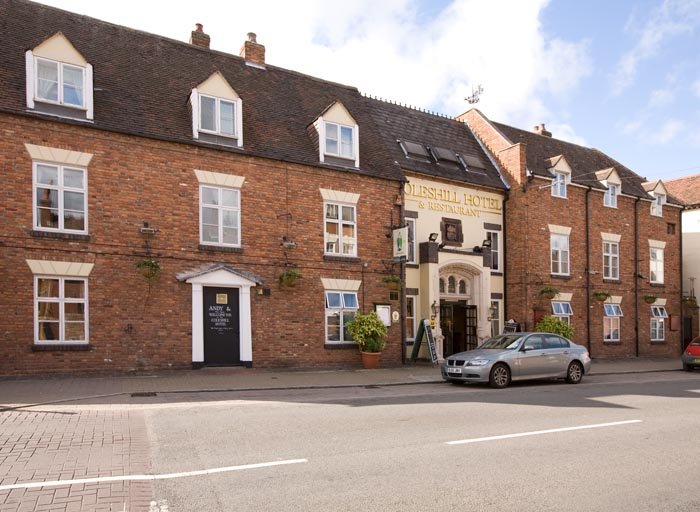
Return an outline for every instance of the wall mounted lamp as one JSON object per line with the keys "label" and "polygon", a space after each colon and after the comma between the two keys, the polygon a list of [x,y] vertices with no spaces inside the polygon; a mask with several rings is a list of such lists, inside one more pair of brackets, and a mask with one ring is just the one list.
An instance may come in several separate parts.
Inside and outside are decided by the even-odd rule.
{"label": "wall mounted lamp", "polygon": [[429,237],[429,241],[435,243],[438,237],[438,233],[430,233]]}
{"label": "wall mounted lamp", "polygon": [[430,307],[433,316],[437,316],[437,314],[439,310],[439,305],[436,303],[438,302],[434,300]]}

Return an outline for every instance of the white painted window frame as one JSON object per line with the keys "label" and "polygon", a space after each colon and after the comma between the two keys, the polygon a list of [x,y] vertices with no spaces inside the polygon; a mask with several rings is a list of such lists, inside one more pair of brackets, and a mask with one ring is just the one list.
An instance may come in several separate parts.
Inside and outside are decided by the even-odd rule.
{"label": "white painted window frame", "polygon": [[[238,134],[239,128],[238,124],[239,110],[238,101],[222,98],[202,93],[198,93],[198,115],[199,131],[203,133],[207,133],[229,138],[236,139]],[[213,130],[204,129],[202,126],[202,108],[201,103],[204,98],[215,100],[215,129]],[[234,132],[233,134],[223,133],[221,130],[221,102],[230,103],[233,107],[233,122]]]}
{"label": "white painted window frame", "polygon": [[[324,254],[331,256],[340,256],[353,257],[357,256],[359,236],[358,234],[357,209],[357,204],[331,201],[324,201],[323,206],[323,210],[324,250]],[[342,249],[343,247],[343,237],[342,228],[343,224],[352,224],[354,229],[355,237],[355,241],[352,253],[344,253]],[[337,243],[338,252],[330,252],[327,250],[329,242],[329,234],[325,224],[330,223],[334,223],[338,225],[338,238]],[[351,207],[354,211],[353,216],[354,220],[351,222],[342,220],[342,207]],[[338,207],[339,213],[338,219],[327,219],[327,208],[330,204]]]}
{"label": "white painted window frame", "polygon": [[[551,275],[561,275],[566,276],[570,275],[570,236],[558,233],[550,233],[550,271]],[[565,248],[559,248],[555,249],[554,242],[557,237],[560,237],[561,239],[566,241]],[[567,270],[568,271],[562,273],[561,269],[565,261]],[[554,262],[558,263],[559,271],[554,272]],[[554,257],[555,250],[557,255],[556,260]]]}
{"label": "white painted window frame", "polygon": [[[359,312],[359,300],[357,291],[341,290],[324,290],[324,338],[326,344],[341,344],[354,343],[354,340],[345,340],[345,336],[344,313],[352,311],[356,313]],[[329,312],[338,312],[340,320],[339,331],[339,340],[329,340],[328,322]],[[338,308],[334,308],[328,307],[328,294],[340,294],[341,306]],[[354,308],[346,307],[344,301],[344,294],[350,294],[354,296],[357,307]]]}
{"label": "white painted window frame", "polygon": [[[87,69],[84,67],[53,60],[42,57],[34,57],[34,68],[33,72],[34,84],[33,90],[34,96],[34,101],[44,103],[54,104],[81,110],[87,110],[86,104],[87,88],[87,79],[86,81]],[[57,101],[39,97],[38,87],[39,79],[38,74],[39,62],[43,62],[54,64],[57,66],[58,97]],[[79,106],[71,103],[64,103],[63,92],[63,76],[65,67],[68,67],[80,70],[82,75],[82,102]]]}
{"label": "white painted window frame", "polygon": [[[492,267],[491,270],[498,272],[503,272],[501,256],[502,255],[501,246],[501,241],[500,232],[492,230],[486,230],[487,237],[491,242]],[[496,241],[496,249],[494,250],[493,238],[495,237]],[[497,266],[494,269],[493,264],[494,260]]]}
{"label": "white painted window frame", "polygon": [[[604,322],[603,341],[609,343],[616,343],[621,341],[621,323],[620,319],[623,315],[619,304],[604,304]],[[608,339],[605,334],[606,330],[611,333],[611,335]],[[617,333],[617,337],[613,337],[612,333]]]}
{"label": "white painted window frame", "polygon": [[[605,240],[603,242],[603,279],[619,280],[620,252],[620,244],[617,242]],[[611,249],[615,246],[616,250],[615,254]],[[606,258],[608,259],[609,265],[606,266]]]}
{"label": "white painted window frame", "polygon": [[563,172],[554,170],[554,175],[552,179],[551,192],[552,197],[567,198],[567,186],[570,179],[568,173]]}
{"label": "white painted window frame", "polygon": [[[409,236],[407,242],[409,246],[408,255],[406,263],[411,264],[418,264],[418,249],[416,232],[417,224],[417,219],[413,218],[405,218],[408,229]],[[411,241],[411,230],[413,234],[413,238]]]}
{"label": "white painted window frame", "polygon": [[607,188],[604,194],[604,206],[611,208],[617,208],[617,197],[620,191],[620,185],[616,184],[608,184]]}
{"label": "white painted window frame", "polygon": [[[88,173],[87,168],[79,166],[59,164],[53,162],[41,161],[33,161],[32,169],[33,173],[32,201],[33,221],[34,230],[40,231],[79,234],[88,234]],[[47,188],[58,191],[58,204],[59,228],[43,227],[39,225],[37,197],[37,188]],[[63,228],[64,220],[64,204],[63,191],[74,192],[79,192],[83,194],[84,222],[84,230],[73,230]],[[39,165],[58,168],[59,184],[55,186],[50,186],[38,183],[37,174]],[[83,171],[83,189],[63,186],[63,173],[64,169]]]}
{"label": "white painted window frame", "polygon": [[[89,344],[89,302],[88,279],[82,277],[46,275],[34,275],[34,344],[39,345],[70,345]],[[49,302],[59,304],[59,324],[60,340],[39,340],[39,302]],[[84,324],[85,340],[65,340],[65,303],[80,303],[84,304],[85,312]],[[39,297],[39,279],[50,279],[59,281],[59,294],[58,298]],[[82,281],[84,284],[84,298],[65,298],[64,287],[65,281]]]}
{"label": "white painted window frame", "polygon": [[[663,284],[665,279],[664,272],[664,249],[657,247],[650,247],[649,258],[649,277],[650,283],[659,284]],[[655,261],[652,256],[655,252],[657,255]],[[652,277],[654,273],[656,274],[653,280]]]}
{"label": "white painted window frame", "polygon": [[554,317],[559,318],[565,321],[569,324],[571,323],[571,318],[574,314],[569,301],[555,301],[555,300],[551,302],[553,315]]}
{"label": "white painted window frame", "polygon": [[650,213],[652,216],[663,217],[663,206],[666,202],[666,194],[655,194],[652,202],[650,208]]}
{"label": "white painted window frame", "polygon": [[[321,123],[322,129],[319,135],[322,136],[321,143],[323,150],[321,156],[330,156],[347,160],[351,160],[355,161],[355,166],[359,166],[358,152],[359,130],[358,125],[351,126],[333,121],[329,121],[321,118]],[[348,156],[342,155],[341,146],[341,128],[347,128],[351,130],[352,138],[352,155]],[[337,143],[338,151],[334,153],[330,151],[327,146],[327,141],[329,130],[329,125],[336,126]],[[324,161],[322,157],[321,161]]]}
{"label": "white painted window frame", "polygon": [[[491,299],[491,304],[495,304],[497,307],[497,314],[495,318],[491,318],[491,335],[496,336],[502,333],[503,325],[502,321],[503,309],[503,299]],[[496,327],[496,332],[494,332],[494,327]]]}
{"label": "white painted window frame", "polygon": [[[419,304],[419,295],[406,295],[407,315],[405,320],[412,320],[411,324],[412,326],[414,337],[407,336],[405,341],[410,341],[415,342],[415,334],[417,333],[418,323],[418,312],[417,308]],[[408,314],[409,309],[408,305],[411,301],[413,305],[413,315],[411,318]]]}
{"label": "white painted window frame", "polygon": [[[200,242],[202,245],[227,247],[242,247],[241,219],[242,215],[241,193],[240,189],[231,187],[223,187],[200,182],[199,193],[199,220]],[[218,235],[219,242],[204,241],[203,236],[203,207],[217,209]],[[237,219],[238,243],[232,244],[223,242],[223,211],[234,211],[238,212]],[[221,201],[223,190],[236,192],[238,199],[238,207],[224,206]],[[218,195],[218,205],[203,204],[203,192],[205,188],[216,190]]]}

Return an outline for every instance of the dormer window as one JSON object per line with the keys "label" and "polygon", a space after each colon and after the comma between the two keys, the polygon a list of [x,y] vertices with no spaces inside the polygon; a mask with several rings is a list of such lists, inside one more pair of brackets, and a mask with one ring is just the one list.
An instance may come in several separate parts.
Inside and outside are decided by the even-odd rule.
{"label": "dormer window", "polygon": [[656,193],[653,201],[651,205],[651,215],[656,216],[663,217],[663,206],[666,202],[666,195],[664,194]]}
{"label": "dormer window", "polygon": [[192,128],[193,138],[204,142],[232,147],[243,147],[242,120],[242,99],[218,70],[206,80],[193,89],[190,96],[190,104],[192,116]]}
{"label": "dormer window", "polygon": [[45,59],[36,58],[36,83],[35,100],[76,107],[84,107],[84,68]]}
{"label": "dormer window", "polygon": [[26,96],[28,109],[46,114],[85,120],[93,119],[93,90],[92,67],[60,31],[33,49],[26,52],[26,79],[27,87]]}
{"label": "dormer window", "polygon": [[346,108],[341,103],[336,101],[322,112],[309,128],[315,130],[312,134],[317,137],[320,162],[342,166],[352,165],[359,168],[359,128],[354,119]]}
{"label": "dormer window", "polygon": [[555,171],[554,174],[553,181],[551,189],[552,196],[556,197],[565,198],[567,197],[567,188],[568,176],[566,173]]}
{"label": "dormer window", "polygon": [[545,159],[548,170],[552,176],[551,195],[554,197],[567,198],[567,185],[571,183],[571,178],[572,170],[565,158],[561,155]]}
{"label": "dormer window", "polygon": [[338,124],[330,122],[325,122],[325,154],[342,158],[355,159],[354,138],[353,127]]}
{"label": "dormer window", "polygon": [[200,131],[217,134],[229,137],[236,137],[236,103],[211,96],[200,94]]}
{"label": "dormer window", "polygon": [[604,206],[613,208],[617,208],[617,197],[619,193],[619,186],[616,184],[609,184],[606,191],[604,195]]}

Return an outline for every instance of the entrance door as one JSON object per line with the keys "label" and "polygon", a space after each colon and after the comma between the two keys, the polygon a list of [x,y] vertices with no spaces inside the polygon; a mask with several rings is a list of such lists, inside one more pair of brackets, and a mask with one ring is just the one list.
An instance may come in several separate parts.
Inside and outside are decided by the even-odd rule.
{"label": "entrance door", "polygon": [[235,288],[203,287],[204,363],[208,365],[236,365],[241,363],[240,356],[239,294],[239,290]]}
{"label": "entrance door", "polygon": [[477,317],[477,306],[471,305],[465,307],[465,350],[471,350],[476,349],[478,344],[477,327],[478,320]]}

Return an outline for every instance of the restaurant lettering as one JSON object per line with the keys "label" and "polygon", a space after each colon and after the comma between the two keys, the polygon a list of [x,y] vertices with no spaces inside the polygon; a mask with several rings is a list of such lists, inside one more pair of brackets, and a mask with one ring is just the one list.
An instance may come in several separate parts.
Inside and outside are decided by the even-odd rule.
{"label": "restaurant lettering", "polygon": [[404,191],[406,195],[417,199],[419,208],[448,213],[479,217],[482,211],[495,212],[501,212],[501,206],[500,198],[491,197],[484,195],[472,194],[451,189],[408,183],[404,185]]}

